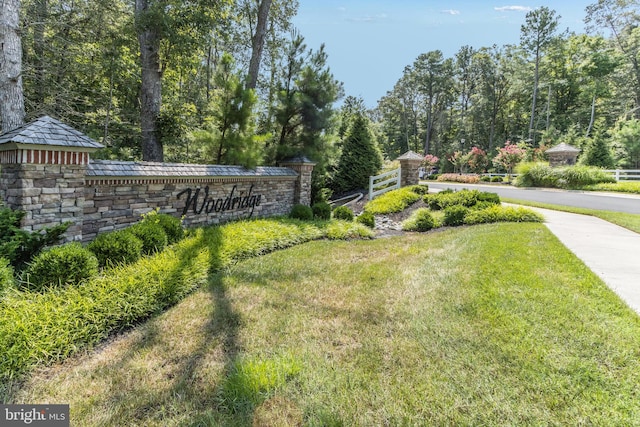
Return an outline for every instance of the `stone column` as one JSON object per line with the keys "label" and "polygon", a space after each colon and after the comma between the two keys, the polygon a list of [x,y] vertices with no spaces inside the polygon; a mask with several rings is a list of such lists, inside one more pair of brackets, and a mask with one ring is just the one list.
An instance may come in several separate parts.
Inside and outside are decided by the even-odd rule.
{"label": "stone column", "polygon": [[293,200],[294,204],[301,204],[310,206],[311,202],[311,185],[313,168],[316,164],[304,156],[300,156],[282,161],[279,166],[291,168],[298,173],[298,177],[296,181]]}
{"label": "stone column", "polygon": [[400,163],[401,167],[401,187],[419,184],[419,168],[423,161],[424,161],[424,157],[412,151],[408,151],[397,159]]}
{"label": "stone column", "polygon": [[89,153],[103,146],[54,119],[46,116],[0,136],[0,181],[2,202],[10,208],[27,212],[21,225],[24,230],[34,231],[68,222],[71,223],[63,238],[67,241],[82,240],[85,174],[89,160]]}

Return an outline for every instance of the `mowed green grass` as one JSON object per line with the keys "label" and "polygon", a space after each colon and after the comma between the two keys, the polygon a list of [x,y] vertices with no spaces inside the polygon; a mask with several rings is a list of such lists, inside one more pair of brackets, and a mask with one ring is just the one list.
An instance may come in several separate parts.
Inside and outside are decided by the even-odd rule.
{"label": "mowed green grass", "polygon": [[193,293],[177,306],[90,353],[36,374],[10,397],[11,402],[69,403],[72,426],[194,426],[304,425],[315,426],[430,425],[635,425],[640,419],[640,318],[622,303],[587,267],[559,243],[543,224],[487,224],[367,241],[316,241],[241,262],[222,273],[211,276],[208,287]]}

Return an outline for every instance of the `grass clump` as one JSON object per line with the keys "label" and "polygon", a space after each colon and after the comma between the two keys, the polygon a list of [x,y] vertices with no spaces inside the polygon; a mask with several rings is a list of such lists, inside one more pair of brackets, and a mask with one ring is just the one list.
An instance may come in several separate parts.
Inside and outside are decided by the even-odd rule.
{"label": "grass clump", "polygon": [[99,265],[96,256],[89,250],[77,242],[72,242],[64,245],[51,248],[39,253],[32,261],[22,275],[25,280],[24,285],[27,289],[35,291],[40,291],[47,287],[60,286],[76,285],[98,274],[98,269]]}
{"label": "grass clump", "polygon": [[459,191],[442,191],[438,193],[425,195],[423,199],[430,209],[435,210],[440,210],[459,205],[470,208],[480,204],[480,207],[486,207],[489,205],[495,205],[500,204],[500,199],[498,195],[494,193],[482,192],[475,190],[464,189]]}
{"label": "grass clump", "polygon": [[429,209],[425,208],[419,208],[414,211],[409,218],[402,223],[402,229],[406,231],[410,231],[425,232],[430,230],[436,227],[436,222],[434,218]]}
{"label": "grass clump", "polygon": [[503,206],[496,205],[480,210],[470,210],[464,218],[464,223],[469,225],[476,224],[502,222],[543,222],[544,218],[542,215],[529,209],[521,207]]}
{"label": "grass clump", "polygon": [[387,192],[367,202],[363,209],[374,214],[385,214],[398,212],[402,211],[412,204],[420,200],[422,194],[416,193],[414,186],[409,186]]}

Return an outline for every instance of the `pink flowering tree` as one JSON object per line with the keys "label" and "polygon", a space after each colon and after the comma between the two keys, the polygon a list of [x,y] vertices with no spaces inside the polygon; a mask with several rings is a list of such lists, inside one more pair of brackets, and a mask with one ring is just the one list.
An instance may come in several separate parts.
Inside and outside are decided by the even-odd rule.
{"label": "pink flowering tree", "polygon": [[430,170],[431,169],[438,164],[439,160],[440,159],[436,156],[431,154],[427,154],[424,158],[424,159],[423,163],[426,168]]}
{"label": "pink flowering tree", "polygon": [[479,173],[484,172],[489,163],[488,157],[485,151],[475,146],[471,149],[468,163],[470,168],[472,172]]}
{"label": "pink flowering tree", "polygon": [[516,144],[512,144],[510,141],[506,141],[504,148],[498,148],[498,152],[497,156],[493,160],[493,164],[497,167],[502,167],[506,169],[508,175],[508,179],[510,179],[513,169],[520,161],[522,161],[526,154],[526,149],[520,147]]}

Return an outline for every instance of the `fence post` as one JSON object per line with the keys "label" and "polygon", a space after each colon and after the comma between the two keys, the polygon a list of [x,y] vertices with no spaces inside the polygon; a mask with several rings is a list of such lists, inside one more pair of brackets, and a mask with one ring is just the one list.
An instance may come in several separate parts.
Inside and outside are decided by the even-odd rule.
{"label": "fence post", "polygon": [[616,182],[619,182],[620,180],[620,171],[621,170],[617,169],[615,171],[615,176]]}
{"label": "fence post", "polygon": [[374,176],[370,176],[369,179],[369,191],[368,200],[372,200],[373,198],[373,192]]}

